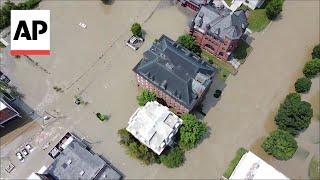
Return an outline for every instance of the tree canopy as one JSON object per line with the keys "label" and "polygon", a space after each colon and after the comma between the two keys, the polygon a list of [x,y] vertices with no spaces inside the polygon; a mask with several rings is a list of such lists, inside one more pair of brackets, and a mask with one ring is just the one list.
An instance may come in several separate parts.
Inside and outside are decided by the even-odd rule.
{"label": "tree canopy", "polygon": [[201,55],[201,49],[199,45],[197,43],[194,37],[190,35],[185,34],[185,35],[180,36],[177,41],[180,44],[186,48],[199,56]]}
{"label": "tree canopy", "polygon": [[145,164],[148,165],[157,162],[159,158],[157,154],[156,154],[150,149],[144,145],[142,144],[136,139],[125,129],[120,129],[119,131],[118,129],[118,134],[120,137],[120,144],[125,146],[127,148],[127,152],[130,156],[140,160]]}
{"label": "tree canopy", "polygon": [[3,4],[0,5],[2,5],[0,11],[0,30],[5,28],[10,25],[10,18],[11,16],[10,11],[13,10],[26,10],[35,8],[39,3],[42,0],[28,0],[24,2],[22,2],[16,5],[12,2],[11,1],[7,1]]}
{"label": "tree canopy", "polygon": [[295,83],[295,88],[296,92],[300,93],[304,93],[309,91],[311,87],[312,83],[312,82],[309,78],[303,77],[302,77],[298,79],[297,80]]}
{"label": "tree canopy", "polygon": [[320,59],[320,44],[316,45],[313,49],[312,54],[312,58],[315,59]]}
{"label": "tree canopy", "polygon": [[289,133],[285,131],[281,130],[277,130],[273,132],[265,139],[265,140],[261,146],[264,150],[267,153],[273,156],[277,159],[282,160],[287,160],[293,157],[297,149],[297,143],[293,136]]}
{"label": "tree canopy", "polygon": [[184,152],[179,147],[175,147],[175,148],[170,149],[168,153],[167,154],[163,154],[160,156],[160,160],[166,167],[170,168],[174,168],[178,167],[182,165],[184,161]]}
{"label": "tree canopy", "polygon": [[287,131],[293,135],[297,135],[301,131],[305,129],[310,125],[311,119],[313,115],[313,111],[310,103],[303,101],[301,101],[301,97],[300,94],[296,93],[289,93],[291,94],[287,95],[283,103],[281,104],[277,114],[275,118],[275,121],[279,128],[279,129]]}
{"label": "tree canopy", "polygon": [[315,77],[319,72],[320,74],[320,59],[315,59],[311,60],[307,62],[306,63],[303,69],[303,72],[306,77],[311,78]]}
{"label": "tree canopy", "polygon": [[267,5],[266,8],[266,13],[267,17],[271,20],[275,19],[282,11],[284,0],[270,0]]}
{"label": "tree canopy", "polygon": [[138,103],[140,106],[144,106],[147,102],[155,101],[156,99],[156,95],[155,93],[148,90],[149,89],[146,89],[142,90],[142,91],[139,96],[137,96]]}
{"label": "tree canopy", "polygon": [[188,150],[193,148],[196,147],[197,143],[201,140],[206,133],[207,131],[207,127],[205,123],[198,120],[197,120],[195,116],[190,114],[183,114],[181,118],[183,121],[183,123],[179,131],[179,146],[184,150]]}
{"label": "tree canopy", "polygon": [[138,23],[134,23],[131,27],[131,31],[135,37],[136,36],[141,37],[142,35],[142,28],[140,24]]}

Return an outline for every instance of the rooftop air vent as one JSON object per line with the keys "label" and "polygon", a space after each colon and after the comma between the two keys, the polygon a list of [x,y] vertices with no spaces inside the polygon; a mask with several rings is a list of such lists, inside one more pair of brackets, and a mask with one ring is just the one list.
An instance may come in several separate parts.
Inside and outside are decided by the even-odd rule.
{"label": "rooftop air vent", "polygon": [[204,14],[203,12],[199,12],[199,17],[202,18],[203,18]]}
{"label": "rooftop air vent", "polygon": [[83,170],[79,173],[82,177],[84,175],[85,171]]}
{"label": "rooftop air vent", "polygon": [[167,69],[170,69],[168,70],[172,71],[174,67],[173,64],[171,64],[167,62],[165,65]]}
{"label": "rooftop air vent", "polygon": [[165,89],[167,88],[167,80],[165,80],[161,83],[161,87]]}

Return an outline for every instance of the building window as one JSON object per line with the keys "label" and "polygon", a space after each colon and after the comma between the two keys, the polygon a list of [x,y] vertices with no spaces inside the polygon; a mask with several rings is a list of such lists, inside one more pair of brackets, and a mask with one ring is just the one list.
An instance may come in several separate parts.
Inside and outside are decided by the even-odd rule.
{"label": "building window", "polygon": [[224,53],[223,52],[219,52],[219,55],[222,56],[223,56]]}
{"label": "building window", "polygon": [[205,44],[205,47],[211,49],[209,50],[215,51],[215,49],[209,44]]}

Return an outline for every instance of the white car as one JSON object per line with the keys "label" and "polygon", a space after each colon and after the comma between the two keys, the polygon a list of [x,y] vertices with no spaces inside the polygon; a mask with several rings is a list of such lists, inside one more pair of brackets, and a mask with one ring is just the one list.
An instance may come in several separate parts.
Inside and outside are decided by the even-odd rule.
{"label": "white car", "polygon": [[24,147],[21,151],[22,153],[25,157],[28,156],[29,153],[28,152]]}
{"label": "white car", "polygon": [[144,39],[140,37],[132,36],[131,37],[126,43],[127,46],[135,50],[138,50],[141,46],[144,41]]}
{"label": "white car", "polygon": [[30,144],[26,144],[25,147],[30,153],[33,149],[31,145]]}
{"label": "white car", "polygon": [[25,161],[24,160],[24,159],[21,153],[19,152],[17,152],[16,155],[21,162]]}
{"label": "white car", "polygon": [[79,26],[85,29],[86,27],[87,29],[87,25],[85,23],[81,22],[80,21]]}

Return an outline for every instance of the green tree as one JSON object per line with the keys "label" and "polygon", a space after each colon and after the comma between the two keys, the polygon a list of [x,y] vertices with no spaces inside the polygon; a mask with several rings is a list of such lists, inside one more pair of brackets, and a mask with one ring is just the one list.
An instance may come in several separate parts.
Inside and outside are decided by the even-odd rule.
{"label": "green tree", "polygon": [[297,149],[297,143],[293,136],[289,133],[285,131],[281,130],[277,130],[273,132],[265,139],[265,140],[261,146],[264,150],[267,153],[273,156],[277,159],[282,160],[287,160],[293,157]]}
{"label": "green tree", "polygon": [[135,138],[124,128],[119,130],[118,129],[118,134],[120,137],[120,144],[123,145],[129,146],[131,142],[132,143],[135,142]]}
{"label": "green tree", "polygon": [[199,45],[197,43],[194,37],[190,35],[185,34],[185,35],[180,36],[177,41],[180,44],[197,55],[200,56],[201,54],[201,49]]}
{"label": "green tree", "polygon": [[320,74],[320,59],[313,59],[315,60],[311,60],[307,62],[306,63],[303,69],[303,72],[306,77],[311,78],[315,77],[319,72]]}
{"label": "green tree", "polygon": [[141,37],[142,35],[142,29],[140,24],[138,23],[134,23],[131,27],[131,31],[135,37],[136,36]]}
{"label": "green tree", "polygon": [[128,154],[132,157],[141,160],[144,164],[148,165],[159,161],[159,159],[158,155],[141,143],[125,129],[124,128],[119,130],[118,129],[118,134],[120,137],[120,144],[125,146]]}
{"label": "green tree", "polygon": [[170,151],[166,154],[162,154],[160,157],[160,160],[166,167],[170,168],[174,168],[178,167],[182,165],[184,161],[184,151],[179,148],[180,147],[175,147],[175,148],[168,150]]}
{"label": "green tree", "polygon": [[304,93],[309,91],[311,87],[312,83],[312,82],[309,78],[303,77],[302,77],[298,79],[297,80],[295,83],[295,88],[296,92],[300,93]]}
{"label": "green tree", "polygon": [[156,99],[156,95],[155,93],[148,90],[149,89],[146,89],[142,90],[142,91],[139,96],[137,96],[138,103],[140,106],[144,106],[147,102],[155,101]]}
{"label": "green tree", "polygon": [[287,95],[283,103],[281,104],[277,114],[275,118],[275,121],[279,128],[279,129],[287,131],[293,135],[297,135],[301,131],[305,129],[310,125],[311,119],[313,115],[313,111],[310,103],[303,101],[301,101],[301,97],[300,94],[296,93],[289,93],[291,94]]}
{"label": "green tree", "polygon": [[179,130],[179,142],[178,142],[181,149],[186,150],[192,149],[192,148],[196,147],[197,143],[202,139],[207,132],[207,127],[205,123],[198,120],[197,120],[195,116],[190,114],[183,114],[181,118],[183,121],[183,123]]}
{"label": "green tree", "polygon": [[312,54],[312,58],[315,59],[320,59],[320,44],[316,45],[313,49]]}
{"label": "green tree", "polygon": [[10,25],[11,10],[26,10],[35,8],[39,3],[42,0],[28,0],[24,2],[22,2],[17,5],[16,5],[12,2],[8,0],[3,4],[2,5],[0,11],[0,30],[5,28],[6,27]]}
{"label": "green tree", "polygon": [[275,19],[282,11],[284,0],[270,0],[267,5],[266,8],[266,13],[267,17],[271,20]]}

